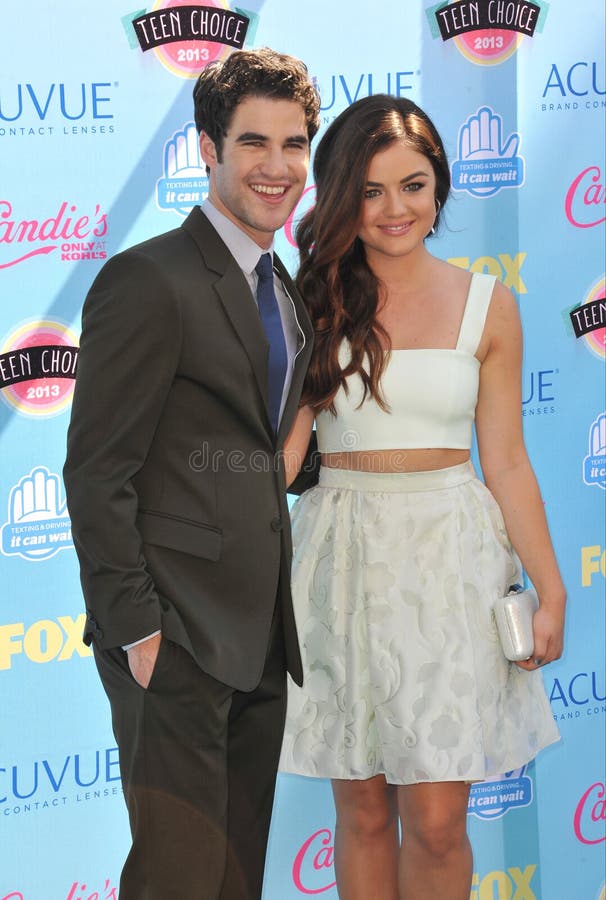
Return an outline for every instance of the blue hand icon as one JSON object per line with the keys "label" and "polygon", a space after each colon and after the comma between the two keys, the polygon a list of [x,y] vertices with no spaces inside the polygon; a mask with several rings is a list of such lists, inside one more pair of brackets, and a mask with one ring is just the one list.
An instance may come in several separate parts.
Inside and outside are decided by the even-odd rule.
{"label": "blue hand icon", "polygon": [[513,133],[509,138],[505,146],[502,146],[502,119],[488,107],[481,107],[476,115],[469,117],[466,124],[461,128],[459,136],[459,160],[496,158],[507,159],[515,156],[519,146],[519,134]]}
{"label": "blue hand icon", "polygon": [[600,414],[594,422],[590,430],[589,445],[589,452],[592,457],[606,455],[606,414]]}
{"label": "blue hand icon", "polygon": [[606,413],[600,413],[590,427],[588,439],[588,454],[584,460],[584,482],[588,485],[595,485],[606,491]]}
{"label": "blue hand icon", "polygon": [[62,488],[59,476],[50,472],[46,467],[39,466],[18,481],[10,493],[8,507],[8,521],[1,528],[1,551],[6,555],[19,555],[26,559],[39,561],[54,555],[61,550],[73,547],[70,522],[66,502],[60,502]]}
{"label": "blue hand icon", "polygon": [[13,524],[20,524],[45,519],[68,518],[68,512],[65,502],[60,506],[58,500],[60,493],[60,485],[58,476],[49,472],[45,467],[37,467],[27,476],[23,477],[16,486],[12,489],[9,502],[9,521]]}
{"label": "blue hand icon", "polygon": [[185,126],[183,131],[176,132],[171,140],[166,143],[165,148],[164,170],[166,178],[194,178],[198,179],[204,176],[205,172],[200,155],[198,137],[194,123],[190,122]]}
{"label": "blue hand icon", "polygon": [[158,180],[156,188],[158,206],[162,209],[171,209],[185,216],[190,212],[194,205],[202,202],[208,196],[208,178],[200,155],[198,135],[194,123],[189,121],[182,130],[175,132],[170,140],[166,142],[164,150],[164,176]]}
{"label": "blue hand icon", "polygon": [[524,182],[524,161],[518,154],[520,143],[520,136],[514,132],[504,141],[502,131],[502,117],[487,106],[483,106],[460,127],[458,145],[459,157],[454,163],[452,169],[452,185],[455,190],[464,190],[475,196],[488,197],[505,187],[518,187]]}

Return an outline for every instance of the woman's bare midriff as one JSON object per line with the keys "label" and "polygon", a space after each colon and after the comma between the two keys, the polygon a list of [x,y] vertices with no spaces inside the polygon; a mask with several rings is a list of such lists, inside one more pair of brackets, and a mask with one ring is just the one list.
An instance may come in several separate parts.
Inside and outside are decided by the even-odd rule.
{"label": "woman's bare midriff", "polygon": [[337,468],[378,473],[391,472],[407,472],[428,471],[446,468],[464,463],[471,457],[468,450],[447,449],[439,448],[437,449],[408,449],[357,451],[322,454],[321,461],[323,466]]}

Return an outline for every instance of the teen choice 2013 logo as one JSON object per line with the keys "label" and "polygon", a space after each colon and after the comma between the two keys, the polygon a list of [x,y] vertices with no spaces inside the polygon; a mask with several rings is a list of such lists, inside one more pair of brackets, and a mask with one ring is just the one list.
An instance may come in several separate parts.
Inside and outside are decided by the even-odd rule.
{"label": "teen choice 2013 logo", "polygon": [[49,417],[61,413],[70,405],[74,389],[78,351],[78,341],[74,333],[65,325],[57,321],[47,320],[23,323],[11,333],[0,348],[0,394],[5,402],[19,413],[33,417]]}
{"label": "teen choice 2013 logo", "polygon": [[572,309],[569,314],[576,337],[584,340],[590,351],[603,361],[606,357],[606,277],[602,276],[591,288],[579,306]]}
{"label": "teen choice 2013 logo", "polygon": [[430,6],[426,11],[433,37],[440,38],[445,42],[451,40],[463,56],[474,64],[485,66],[497,65],[509,59],[516,51],[524,39],[533,37],[536,29],[542,31],[547,13],[547,7],[544,1],[530,2],[526,0],[450,0]]}
{"label": "teen choice 2013 logo", "polygon": [[231,9],[226,0],[208,0],[203,4],[191,4],[178,0],[157,0],[151,11],[139,15],[131,20],[138,44],[143,52],[153,50],[162,65],[177,76],[194,79],[205,66],[225,56],[233,50],[243,48],[251,20],[257,18],[255,14],[239,9]]}

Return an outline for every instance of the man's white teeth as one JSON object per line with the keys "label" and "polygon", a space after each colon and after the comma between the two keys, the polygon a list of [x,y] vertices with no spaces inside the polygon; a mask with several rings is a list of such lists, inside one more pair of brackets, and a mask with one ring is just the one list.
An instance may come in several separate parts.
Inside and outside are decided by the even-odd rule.
{"label": "man's white teeth", "polygon": [[251,185],[252,189],[257,192],[264,193],[270,195],[279,195],[284,193],[286,189],[282,186],[273,186],[275,187],[264,185]]}

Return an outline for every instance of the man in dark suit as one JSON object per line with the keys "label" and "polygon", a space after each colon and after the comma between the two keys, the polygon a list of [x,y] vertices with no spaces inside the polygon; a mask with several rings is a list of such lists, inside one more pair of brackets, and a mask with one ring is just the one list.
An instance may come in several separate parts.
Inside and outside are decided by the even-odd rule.
{"label": "man in dark suit", "polygon": [[281,448],[292,424],[312,346],[312,330],[300,297],[272,247],[274,232],[283,225],[301,195],[307,177],[310,142],[318,127],[319,101],[302,62],[266,49],[237,52],[203,70],[193,91],[201,154],[209,173],[209,198],[176,229],[116,255],[98,274],[84,305],[81,346],[64,475],[87,612],[85,640],[92,644],[101,679],[110,701],[133,842],[121,876],[120,900],[260,900],[264,861],[284,719],[286,669],[298,683],[302,674],[289,586],[291,541]]}

